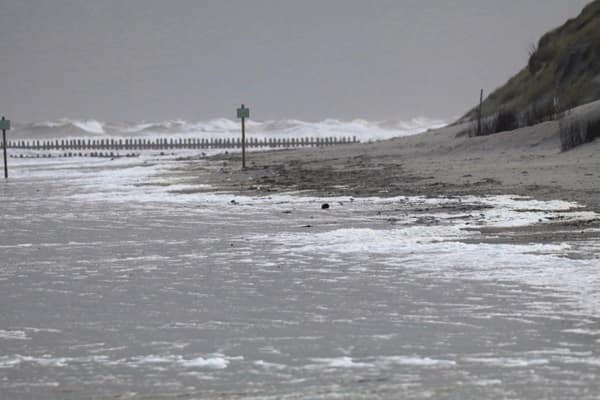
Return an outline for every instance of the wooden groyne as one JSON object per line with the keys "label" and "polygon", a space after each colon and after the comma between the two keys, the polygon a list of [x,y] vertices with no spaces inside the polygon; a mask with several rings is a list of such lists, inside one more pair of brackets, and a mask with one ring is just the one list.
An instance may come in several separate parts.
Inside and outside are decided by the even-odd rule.
{"label": "wooden groyne", "polygon": [[[127,150],[138,151],[142,150],[207,149],[228,149],[241,148],[241,139],[223,138],[155,138],[151,139],[139,138],[119,138],[117,139],[65,139],[43,140],[7,140],[7,147],[13,149],[48,151],[52,150],[63,151],[112,151]],[[324,138],[246,138],[246,148],[284,148],[307,147],[318,147],[359,143],[356,137],[328,137]]]}

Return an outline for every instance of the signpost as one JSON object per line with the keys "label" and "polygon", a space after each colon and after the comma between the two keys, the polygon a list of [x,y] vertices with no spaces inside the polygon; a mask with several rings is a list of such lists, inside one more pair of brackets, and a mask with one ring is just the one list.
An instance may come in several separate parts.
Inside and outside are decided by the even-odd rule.
{"label": "signpost", "polygon": [[7,149],[6,130],[10,130],[10,121],[8,120],[3,116],[1,120],[0,121],[0,128],[2,131],[3,148],[4,166],[4,171],[5,179],[9,178],[8,177],[7,156]]}
{"label": "signpost", "polygon": [[240,108],[237,109],[237,118],[241,118],[242,134],[242,169],[246,169],[245,156],[245,143],[246,145],[245,136],[245,118],[249,118],[250,116],[250,112],[249,108],[246,108],[243,103]]}
{"label": "signpost", "polygon": [[483,89],[481,89],[480,94],[480,101],[478,111],[478,117],[477,132],[477,136],[481,136],[482,132],[482,113],[483,93]]}

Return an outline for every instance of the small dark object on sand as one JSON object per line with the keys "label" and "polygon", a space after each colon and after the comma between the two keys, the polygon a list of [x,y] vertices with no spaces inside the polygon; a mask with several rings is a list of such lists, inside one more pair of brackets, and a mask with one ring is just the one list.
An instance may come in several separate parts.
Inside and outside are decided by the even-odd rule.
{"label": "small dark object on sand", "polygon": [[309,224],[306,225],[304,225],[303,228],[310,228],[313,226]]}
{"label": "small dark object on sand", "polygon": [[329,209],[330,207],[328,203],[324,203],[321,205],[321,209]]}

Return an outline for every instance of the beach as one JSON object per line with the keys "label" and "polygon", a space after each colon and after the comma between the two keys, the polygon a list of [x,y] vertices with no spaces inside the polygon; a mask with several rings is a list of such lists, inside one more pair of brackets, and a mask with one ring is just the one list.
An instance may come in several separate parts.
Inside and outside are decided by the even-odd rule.
{"label": "beach", "polygon": [[[600,212],[600,143],[596,142],[567,151],[560,151],[559,121],[551,121],[534,126],[484,137],[469,137],[464,133],[470,126],[466,123],[429,131],[421,134],[381,141],[328,148],[309,148],[248,153],[248,169],[242,171],[240,153],[222,154],[209,158],[209,162],[196,163],[194,159],[182,161],[182,165],[172,176],[176,179],[185,177],[186,181],[206,184],[213,190],[236,194],[265,196],[293,191],[302,195],[376,197],[406,196],[447,197],[458,196],[515,195],[526,196],[541,200],[562,200],[576,202],[590,211]],[[538,227],[541,232],[507,232],[507,241],[531,240],[547,242],[578,239],[586,240],[598,237],[599,220],[591,220],[573,224],[556,223]],[[593,103],[571,111],[575,114],[599,107],[599,103]],[[191,187],[182,192],[188,193],[205,190]]]}
{"label": "beach", "polygon": [[3,91],[0,99],[4,176],[0,180],[0,400],[452,400],[598,400],[600,392],[600,89],[600,0],[507,2],[443,1],[200,1],[5,1],[0,5]]}
{"label": "beach", "polygon": [[11,179],[1,183],[2,216],[7,223],[1,225],[0,398],[21,399],[166,399],[177,397],[204,399],[360,399],[431,398],[498,399],[503,398],[594,399],[598,391],[599,255],[598,142],[560,153],[556,122],[482,138],[456,137],[465,127],[456,126],[386,141],[320,148],[248,152],[248,170],[241,171],[240,153],[202,155],[197,151],[146,151],[136,158],[11,158]]}
{"label": "beach", "polygon": [[372,195],[391,196],[400,194],[443,195],[519,194],[540,198],[579,201],[594,209],[600,208],[600,160],[597,156],[600,144],[596,142],[565,152],[560,152],[559,121],[552,121],[514,131],[479,137],[458,136],[469,127],[464,124],[438,129],[417,135],[376,142],[330,148],[309,148],[294,150],[251,153],[248,171],[239,171],[239,154],[219,155],[213,159],[227,164],[218,165],[217,175],[211,174],[207,177],[224,190],[245,193],[264,193],[297,190],[325,194],[342,194],[358,196]]}

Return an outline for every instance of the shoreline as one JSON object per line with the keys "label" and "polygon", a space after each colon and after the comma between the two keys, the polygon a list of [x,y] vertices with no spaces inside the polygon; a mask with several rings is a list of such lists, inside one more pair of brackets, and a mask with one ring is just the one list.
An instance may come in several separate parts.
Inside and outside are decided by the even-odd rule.
{"label": "shoreline", "polygon": [[595,142],[561,153],[558,135],[558,122],[554,121],[514,131],[476,138],[455,137],[465,127],[460,125],[443,128],[412,136],[402,137],[384,141],[327,148],[308,148],[285,150],[275,150],[247,153],[248,169],[241,171],[241,153],[219,154],[208,158],[205,164],[198,164],[196,157],[181,159],[185,164],[178,171],[197,182],[210,185],[215,190],[234,194],[261,195],[294,191],[323,196],[386,197],[419,195],[428,197],[447,196],[519,195],[544,200],[564,200],[578,203],[590,210],[600,212],[600,142]]}
{"label": "shoreline", "polygon": [[[403,137],[378,142],[326,148],[310,148],[256,152],[247,153],[247,170],[241,171],[241,154],[235,153],[216,155],[203,160],[193,157],[180,160],[183,164],[173,173],[185,178],[187,183],[204,185],[197,190],[188,189],[180,193],[214,191],[236,195],[264,196],[293,192],[305,195],[329,197],[385,197],[407,196],[446,197],[507,195],[522,196],[540,200],[562,200],[579,204],[579,211],[600,212],[600,142],[595,142],[561,153],[557,120],[534,126],[488,136],[470,138],[460,135],[466,126],[455,125],[412,136]],[[597,240],[600,236],[600,218],[578,221],[545,221],[526,228],[503,228],[486,231],[482,242],[497,243],[555,243]]]}

